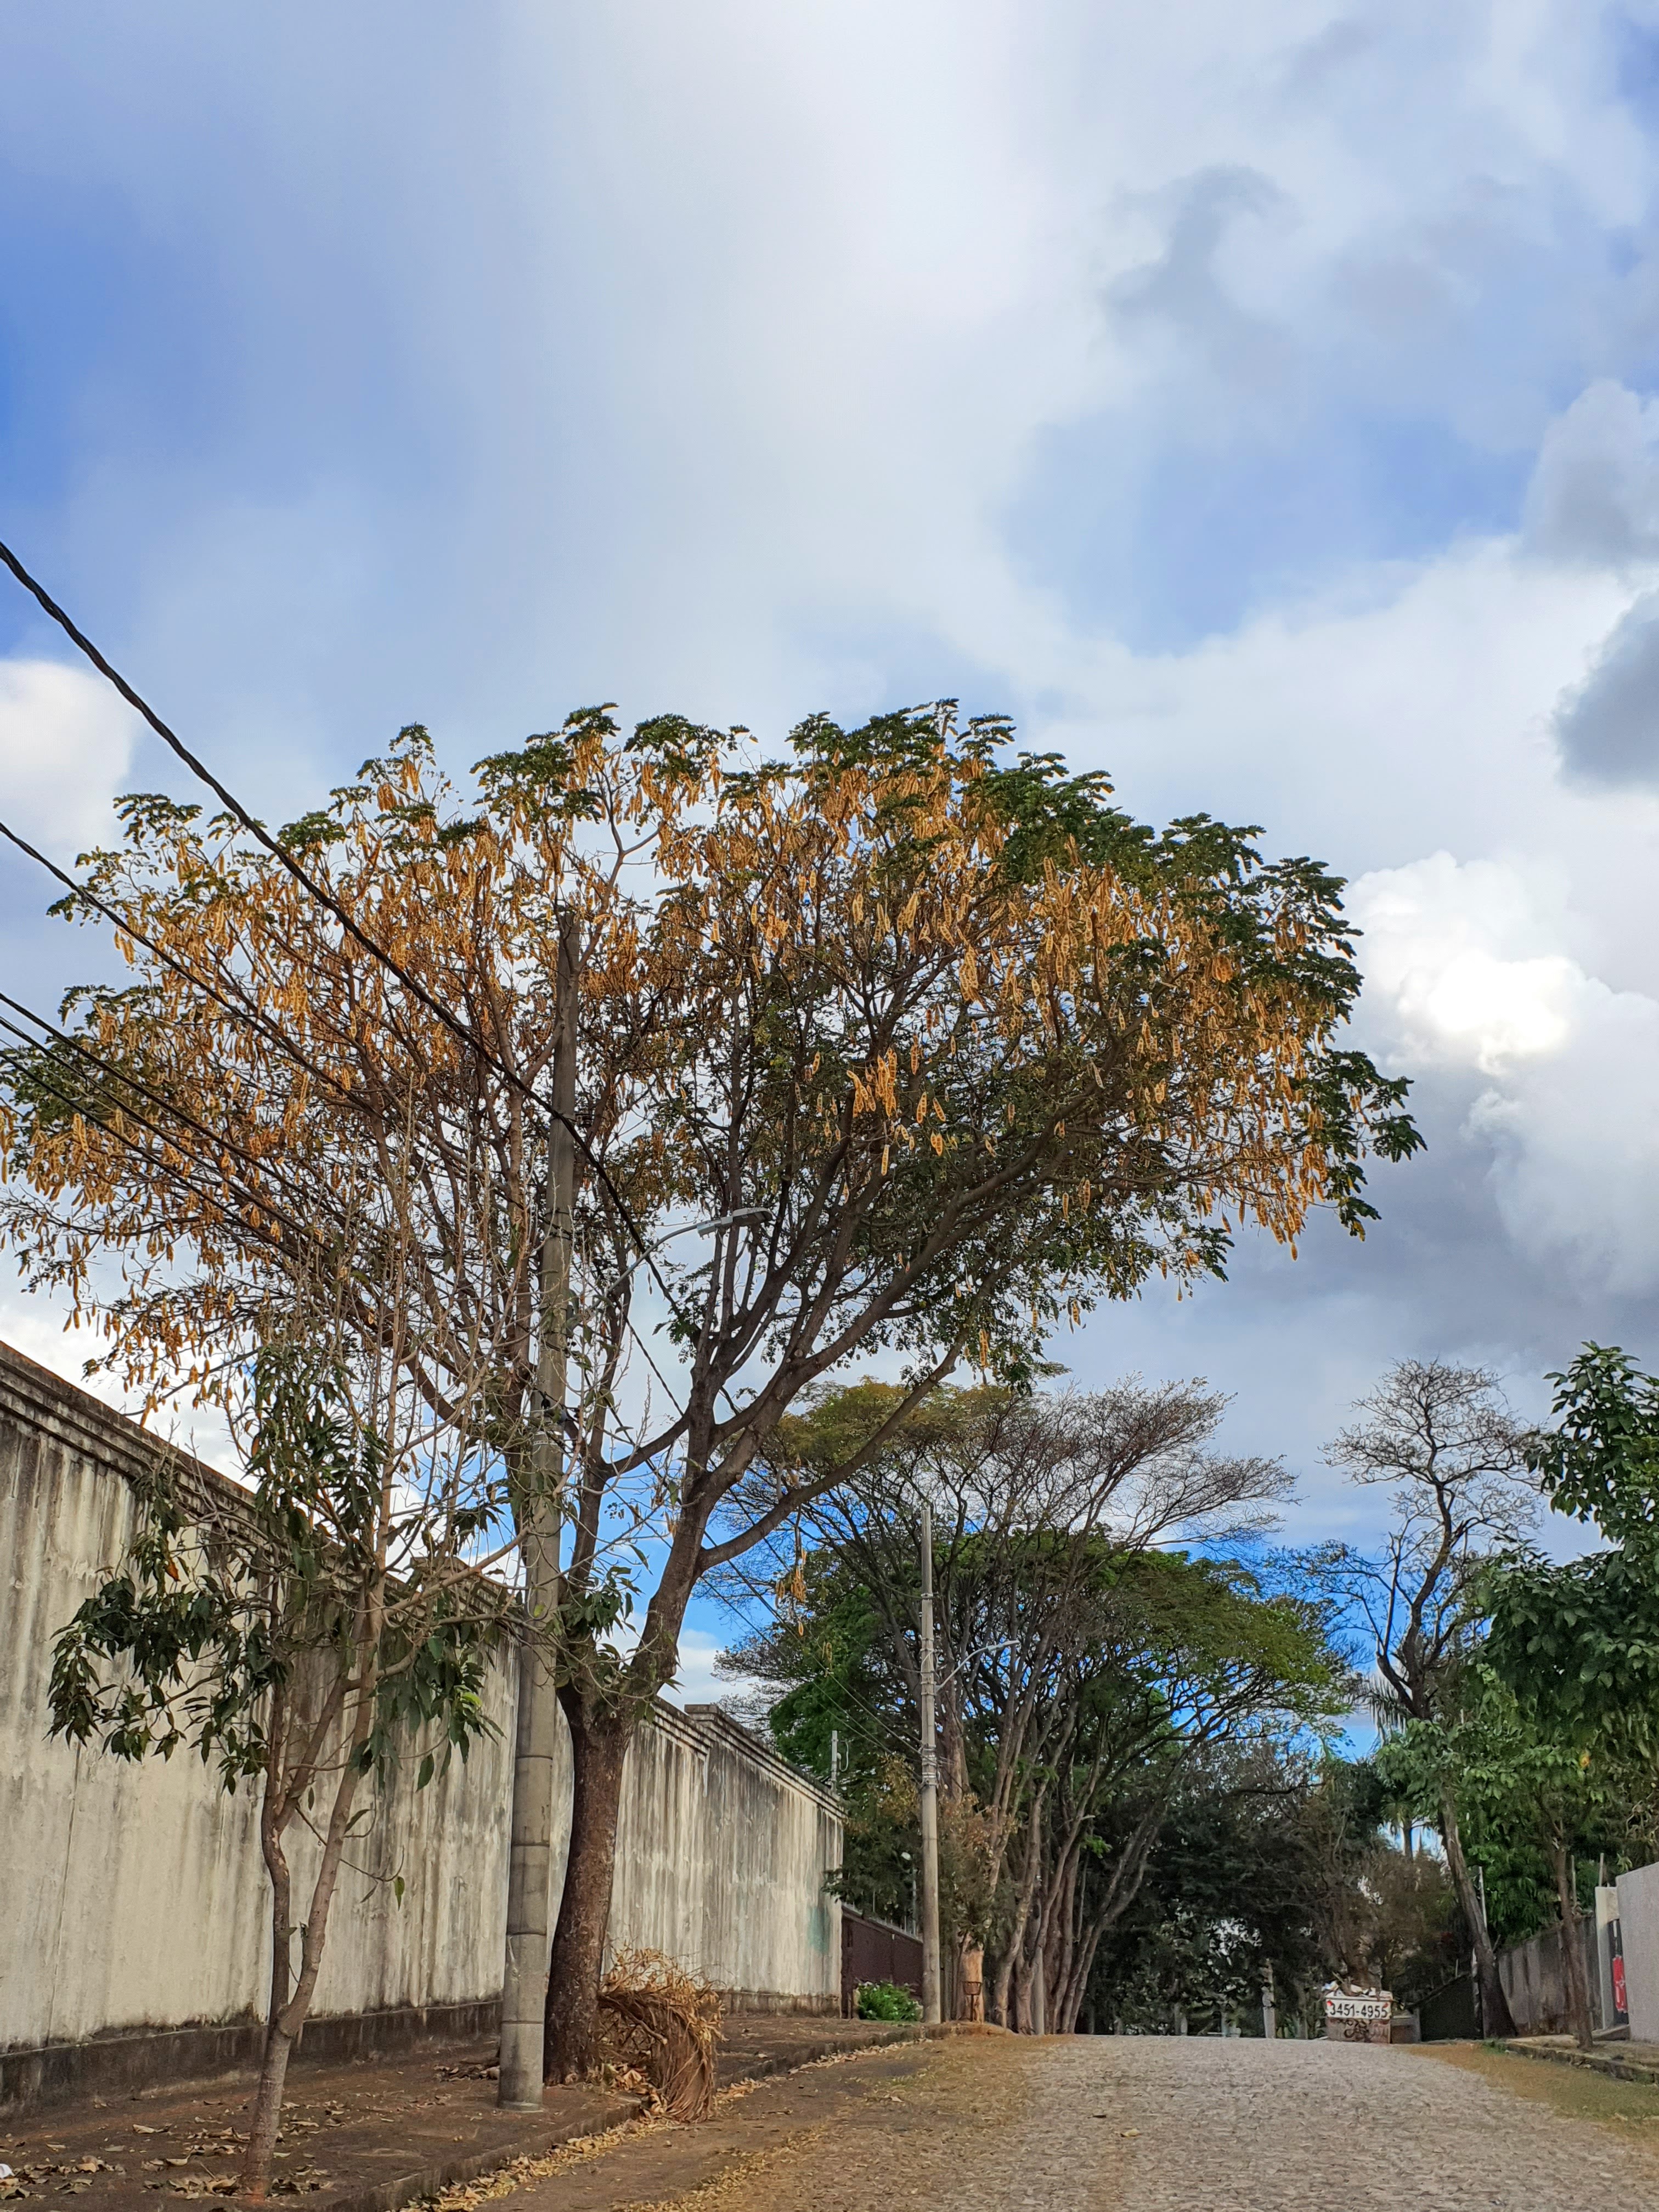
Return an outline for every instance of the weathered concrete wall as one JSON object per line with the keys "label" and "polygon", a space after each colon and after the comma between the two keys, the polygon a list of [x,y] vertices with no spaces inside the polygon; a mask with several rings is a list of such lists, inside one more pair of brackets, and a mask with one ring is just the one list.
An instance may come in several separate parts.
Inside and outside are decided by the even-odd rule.
{"label": "weathered concrete wall", "polygon": [[1659,1863],[1619,1875],[1617,1884],[1620,1922],[1626,1987],[1630,2037],[1632,2041],[1659,2043]]}
{"label": "weathered concrete wall", "polygon": [[[94,2039],[254,2019],[269,1974],[268,1901],[252,1789],[228,1798],[193,1755],[134,1766],[46,1738],[52,1636],[123,1557],[135,1527],[131,1476],[159,1446],[94,1400],[0,1346],[0,2100],[55,2078],[16,2059]],[[839,1908],[823,1885],[840,1857],[840,1822],[833,1801],[794,1774],[715,1708],[662,1709],[636,1739],[626,1774],[611,1942],[659,1947],[747,2002],[835,2010],[839,1995]],[[376,1807],[334,1907],[314,2008],[319,2021],[393,2014],[471,2027],[500,1992],[516,1665],[506,1652],[489,1680],[486,1706],[495,1733],[419,1792],[410,1757]],[[214,1486],[223,1480],[190,1462],[188,1480]],[[568,1801],[568,1751],[560,1774],[562,1828]],[[390,1885],[394,1873],[407,1885],[399,1906]]]}

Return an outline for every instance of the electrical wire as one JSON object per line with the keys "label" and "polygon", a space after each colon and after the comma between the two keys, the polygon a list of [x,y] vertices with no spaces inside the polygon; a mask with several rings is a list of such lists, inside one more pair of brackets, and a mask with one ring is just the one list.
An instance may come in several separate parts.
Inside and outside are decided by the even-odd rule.
{"label": "electrical wire", "polygon": [[[228,1154],[259,1176],[275,1182],[288,1180],[271,1176],[270,1164],[258,1159],[234,1139],[214,1129],[117,1063],[102,1057],[82,1042],[8,994],[0,991],[0,1003],[46,1033],[46,1040],[71,1052],[105,1075],[140,1095],[195,1133],[216,1151],[216,1158],[206,1160],[179,1142],[178,1137],[137,1112],[127,1100],[117,1099],[115,1107],[152,1129],[162,1142],[216,1170],[228,1184],[231,1180],[223,1174],[222,1159]],[[0,1021],[3,1028],[38,1051],[45,1048],[9,1022]]]}
{"label": "electrical wire", "polygon": [[[693,1326],[675,1301],[673,1291],[656,1265],[653,1251],[609,1173],[575,1122],[558,1109],[539,1099],[530,1084],[490,1052],[473,1029],[433,995],[356,921],[344,907],[240,802],[223,782],[184,743],[80,629],[5,543],[0,540],[0,560],[42,609],[197,778],[219,798],[231,814],[328,913],[422,1006],[485,1064],[493,1067],[539,1112],[566,1127],[607,1194],[681,1327]],[[728,1404],[738,1410],[722,1385]]]}

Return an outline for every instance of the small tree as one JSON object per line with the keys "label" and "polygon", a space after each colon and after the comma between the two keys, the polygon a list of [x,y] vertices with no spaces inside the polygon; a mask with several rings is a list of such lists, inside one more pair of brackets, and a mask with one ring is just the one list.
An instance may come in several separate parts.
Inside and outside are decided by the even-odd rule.
{"label": "small tree", "polygon": [[[57,1639],[50,1690],[52,1732],[131,1760],[188,1748],[216,1768],[227,1792],[251,1780],[260,1787],[259,1838],[270,1890],[271,1971],[264,2053],[251,2118],[240,2187],[255,2200],[268,2191],[289,2059],[313,2002],[339,1874],[366,1814],[356,1802],[367,1778],[386,1779],[404,1739],[424,1738],[418,1784],[485,1727],[481,1692],[488,1641],[506,1612],[507,1590],[481,1574],[470,1555],[501,1508],[490,1486],[468,1480],[472,1449],[464,1433],[447,1452],[425,1422],[410,1431],[408,1395],[393,1388],[361,1394],[343,1361],[290,1345],[266,1345],[252,1358],[245,1413],[250,1490],[240,1495],[159,1452],[139,1486],[139,1525],[126,1565],[85,1601]],[[296,1910],[295,1842],[303,1836],[316,1851],[308,1897]]]}
{"label": "small tree", "polygon": [[[1493,1374],[1437,1361],[1400,1361],[1357,1409],[1367,1417],[1327,1447],[1326,1460],[1360,1484],[1387,1486],[1393,1493],[1393,1521],[1380,1559],[1340,1547],[1326,1555],[1327,1572],[1363,1625],[1376,1673],[1374,1707],[1384,1729],[1439,1718],[1473,1635],[1472,1596],[1485,1561],[1518,1540],[1536,1511],[1526,1475],[1531,1433],[1511,1415]],[[1494,1950],[1461,1837],[1455,1763],[1442,1762],[1433,1815],[1475,1951],[1484,2020],[1493,2034],[1514,2032]]]}
{"label": "small tree", "polygon": [[1627,1839],[1632,1795],[1629,1770],[1603,1746],[1593,1753],[1542,1729],[1523,1712],[1490,1667],[1479,1662],[1462,1670],[1433,1721],[1409,1721],[1379,1748],[1377,1764],[1390,1787],[1430,1806],[1454,1796],[1481,1850],[1529,1854],[1541,1860],[1556,1905],[1570,2029],[1583,2049],[1594,2043],[1589,1987],[1580,1936],[1577,1860]]}
{"label": "small tree", "polygon": [[1553,1510],[1596,1528],[1607,1548],[1559,1565],[1533,1553],[1516,1554],[1487,1578],[1485,1593],[1490,1613],[1485,1656],[1518,1709],[1515,1733],[1522,1747],[1524,1801],[1544,1809],[1545,1835],[1568,1951],[1575,2033],[1587,2048],[1590,2032],[1589,1995],[1575,1934],[1578,1911],[1571,1835],[1591,1811],[1602,1817],[1631,1793],[1628,1776],[1633,1766],[1650,1796],[1659,1751],[1659,1380],[1642,1373],[1622,1351],[1590,1344],[1554,1382],[1554,1427],[1534,1437],[1529,1457]]}

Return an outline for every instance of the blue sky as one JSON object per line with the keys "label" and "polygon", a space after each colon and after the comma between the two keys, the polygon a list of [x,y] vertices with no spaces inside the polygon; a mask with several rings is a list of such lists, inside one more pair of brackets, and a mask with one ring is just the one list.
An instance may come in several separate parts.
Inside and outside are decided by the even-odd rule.
{"label": "blue sky", "polygon": [[[816,706],[848,715],[943,693],[1016,714],[1028,738],[1115,774],[1125,804],[1152,817],[1207,806],[1348,873],[1365,937],[1364,1041],[1419,1083],[1429,1158],[1379,1181],[1386,1222],[1363,1248],[1316,1233],[1298,1259],[1247,1250],[1228,1286],[1103,1313],[1055,1347],[1079,1380],[1202,1373],[1235,1395],[1229,1440],[1304,1470],[1299,1533],[1362,1528],[1317,1449],[1388,1359],[1434,1351],[1503,1369],[1524,1404],[1587,1334],[1659,1359],[1659,942],[1652,925],[1659,791],[1659,5],[1556,0],[993,4],[388,5],[64,9],[21,0],[0,15],[0,471],[5,530],[115,657],[253,804],[286,816],[413,718],[460,764],[597,697],[779,731]],[[16,597],[0,592],[0,781],[7,809],[64,858],[100,831],[112,791],[166,780],[162,765]],[[86,967],[94,948],[41,926],[40,884],[0,869],[0,963],[39,1000]],[[74,1369],[52,1321],[0,1287],[0,1332]]]}

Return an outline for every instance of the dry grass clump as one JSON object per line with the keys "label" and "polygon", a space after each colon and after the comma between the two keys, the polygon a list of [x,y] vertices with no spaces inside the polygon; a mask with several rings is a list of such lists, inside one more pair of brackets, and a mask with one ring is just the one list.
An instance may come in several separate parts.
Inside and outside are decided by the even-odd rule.
{"label": "dry grass clump", "polygon": [[608,2060],[622,2072],[635,2072],[653,2086],[669,2118],[683,2122],[705,2118],[711,2110],[714,2087],[714,2054],[720,2034],[720,2008],[719,1993],[659,1951],[627,1948],[617,1954],[602,1985],[599,1996],[600,2029]]}

